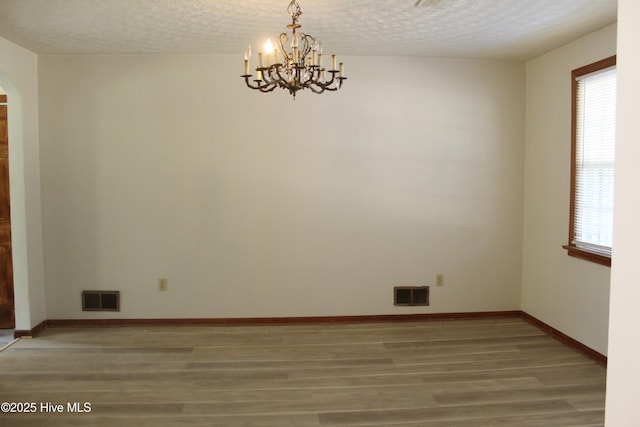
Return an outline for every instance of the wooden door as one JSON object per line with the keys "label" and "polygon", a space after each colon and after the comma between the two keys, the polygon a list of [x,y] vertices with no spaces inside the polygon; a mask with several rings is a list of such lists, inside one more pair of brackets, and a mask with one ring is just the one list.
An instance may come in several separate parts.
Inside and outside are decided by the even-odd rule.
{"label": "wooden door", "polygon": [[0,328],[15,328],[14,310],[13,278],[10,215],[9,170],[8,141],[8,136],[6,95],[0,95]]}

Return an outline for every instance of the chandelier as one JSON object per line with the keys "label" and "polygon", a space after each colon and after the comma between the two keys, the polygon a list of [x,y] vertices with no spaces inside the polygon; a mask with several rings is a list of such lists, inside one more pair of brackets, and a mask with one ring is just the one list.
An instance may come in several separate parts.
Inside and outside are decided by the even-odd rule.
{"label": "chandelier", "polygon": [[313,92],[319,94],[325,91],[335,91],[340,89],[344,80],[344,63],[336,63],[336,55],[331,55],[331,68],[328,70],[323,67],[323,48],[321,43],[311,35],[296,31],[302,27],[297,23],[302,11],[296,0],[292,0],[287,9],[292,19],[292,23],[287,26],[291,34],[281,33],[278,40],[278,46],[275,47],[269,38],[266,42],[264,52],[258,52],[258,64],[255,77],[250,72],[251,46],[246,49],[244,57],[244,73],[243,77],[247,86],[265,93],[273,91],[277,87],[288,90],[290,94],[294,97],[299,90],[308,88]]}

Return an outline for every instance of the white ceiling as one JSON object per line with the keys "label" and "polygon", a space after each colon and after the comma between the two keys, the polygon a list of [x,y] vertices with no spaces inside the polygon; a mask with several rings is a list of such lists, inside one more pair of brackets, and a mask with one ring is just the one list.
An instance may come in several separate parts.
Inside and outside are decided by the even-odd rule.
{"label": "white ceiling", "polygon": [[[300,20],[303,30],[322,41],[325,52],[343,55],[404,55],[478,58],[529,59],[617,21],[617,0],[298,0],[303,12]],[[287,12],[288,0],[0,0],[0,36],[40,54],[163,53],[242,53],[246,46],[285,31],[290,18]]]}

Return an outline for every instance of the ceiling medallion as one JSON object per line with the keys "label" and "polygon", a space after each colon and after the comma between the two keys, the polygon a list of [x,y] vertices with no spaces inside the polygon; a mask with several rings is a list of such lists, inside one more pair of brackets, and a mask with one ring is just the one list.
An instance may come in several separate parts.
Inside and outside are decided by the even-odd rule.
{"label": "ceiling medallion", "polygon": [[246,49],[244,57],[244,73],[243,77],[247,86],[265,93],[273,91],[277,87],[288,90],[291,95],[295,98],[297,92],[302,89],[309,89],[313,92],[319,94],[325,91],[335,91],[341,88],[343,81],[347,79],[344,75],[344,64],[340,62],[337,67],[336,55],[331,55],[331,68],[328,70],[323,67],[323,48],[321,43],[310,35],[297,30],[301,28],[298,20],[302,12],[296,0],[292,0],[287,9],[292,19],[292,23],[287,26],[291,34],[281,33],[278,42],[276,48],[269,38],[265,44],[264,52],[258,52],[258,65],[255,70],[255,77],[250,72],[251,46]]}

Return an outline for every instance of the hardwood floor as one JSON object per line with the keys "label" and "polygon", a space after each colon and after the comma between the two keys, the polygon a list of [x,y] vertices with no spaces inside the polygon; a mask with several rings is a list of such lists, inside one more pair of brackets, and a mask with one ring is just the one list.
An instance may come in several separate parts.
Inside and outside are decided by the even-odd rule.
{"label": "hardwood floor", "polygon": [[[36,414],[0,414],[0,426],[264,426],[283,427],[332,426],[439,427],[518,426],[603,426],[606,369],[558,342],[520,318],[397,323],[377,323],[234,327],[183,326],[74,328],[49,328],[35,339],[23,339],[0,353],[0,402],[35,402]],[[62,413],[45,413],[40,404],[64,405]],[[84,410],[84,402],[90,403],[90,412],[70,413],[68,403]]]}

